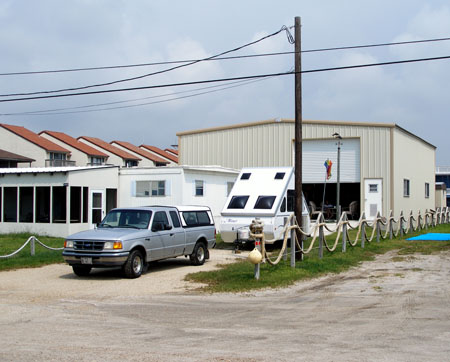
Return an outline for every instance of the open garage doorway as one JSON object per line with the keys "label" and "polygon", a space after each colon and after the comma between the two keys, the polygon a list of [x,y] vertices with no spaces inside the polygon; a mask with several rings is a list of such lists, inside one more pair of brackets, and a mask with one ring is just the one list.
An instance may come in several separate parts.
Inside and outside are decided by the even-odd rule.
{"label": "open garage doorway", "polygon": [[[322,202],[324,207],[323,209],[325,218],[331,220],[336,219],[336,212],[337,190],[336,183],[327,183],[325,189],[325,198],[324,195],[324,183],[309,183],[307,184],[303,184],[303,192],[313,220],[318,216],[313,212],[322,211]],[[341,210],[347,212],[350,219],[359,219],[360,215],[360,183],[340,183],[340,200]]]}

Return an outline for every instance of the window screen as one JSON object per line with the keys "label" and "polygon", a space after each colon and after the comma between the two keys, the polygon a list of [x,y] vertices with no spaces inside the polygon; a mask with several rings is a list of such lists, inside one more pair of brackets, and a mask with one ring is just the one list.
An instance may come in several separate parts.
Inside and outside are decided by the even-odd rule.
{"label": "window screen", "polygon": [[233,196],[228,206],[228,209],[244,209],[249,197],[250,196]]}
{"label": "window screen", "polygon": [[276,196],[259,196],[255,204],[254,209],[271,209],[274,203]]}

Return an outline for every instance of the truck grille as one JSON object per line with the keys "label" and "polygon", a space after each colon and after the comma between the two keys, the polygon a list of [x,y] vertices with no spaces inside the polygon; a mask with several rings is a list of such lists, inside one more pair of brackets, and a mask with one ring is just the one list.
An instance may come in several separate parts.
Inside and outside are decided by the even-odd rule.
{"label": "truck grille", "polygon": [[104,242],[102,241],[74,241],[74,249],[79,250],[103,250]]}

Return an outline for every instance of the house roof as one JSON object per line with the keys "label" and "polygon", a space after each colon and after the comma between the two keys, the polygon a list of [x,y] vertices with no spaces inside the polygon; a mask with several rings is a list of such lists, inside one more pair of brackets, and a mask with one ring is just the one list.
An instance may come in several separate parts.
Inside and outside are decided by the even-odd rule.
{"label": "house roof", "polygon": [[10,152],[0,149],[0,160],[10,161],[25,162],[32,162],[36,160],[23,156]]}
{"label": "house roof", "polygon": [[170,163],[164,159],[144,150],[128,142],[124,141],[119,141],[115,140],[110,143],[115,143],[135,153],[139,154],[139,155],[156,163],[163,163],[165,164]]}
{"label": "house roof", "polygon": [[4,124],[0,124],[0,126],[36,145],[50,152],[70,153],[70,151],[52,142],[25,128],[20,126],[10,125]]}
{"label": "house roof", "polygon": [[178,150],[173,149],[169,148],[165,148],[167,149],[163,150],[169,153],[174,154],[176,156],[178,156]]}
{"label": "house roof", "polygon": [[51,131],[46,130],[39,133],[40,136],[44,133],[49,135],[86,154],[90,156],[108,157],[108,155],[82,142],[81,142],[74,138],[66,134],[61,132]]}
{"label": "house roof", "polygon": [[140,161],[141,159],[133,155],[114,146],[98,138],[92,137],[83,136],[78,138],[78,140],[81,139],[87,140],[89,142],[109,152],[126,160],[133,160]]}
{"label": "house roof", "polygon": [[151,151],[163,157],[172,161],[173,162],[178,163],[178,157],[174,156],[174,155],[167,152],[157,147],[143,144],[143,145],[139,146],[141,147]]}

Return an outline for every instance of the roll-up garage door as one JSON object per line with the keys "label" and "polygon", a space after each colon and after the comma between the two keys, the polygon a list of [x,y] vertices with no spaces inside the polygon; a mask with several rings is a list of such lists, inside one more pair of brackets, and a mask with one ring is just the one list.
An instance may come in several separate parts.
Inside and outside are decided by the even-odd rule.
{"label": "roll-up garage door", "polygon": [[[337,182],[337,147],[336,140],[303,140],[303,145],[302,149],[303,157],[303,183],[323,183],[325,179],[326,171],[324,164],[327,159],[332,160],[332,177],[326,182]],[[343,139],[341,142],[340,165],[340,182],[345,183],[360,183],[360,139]]]}

